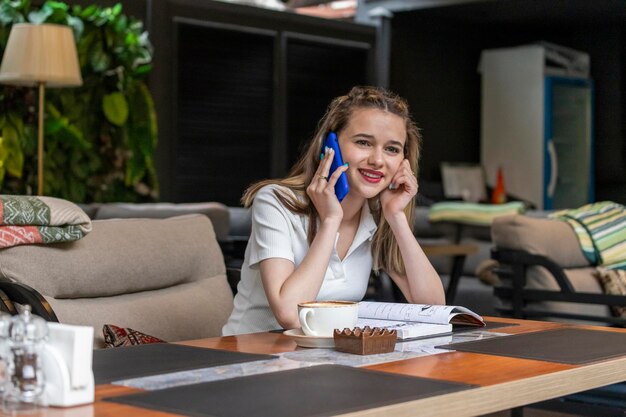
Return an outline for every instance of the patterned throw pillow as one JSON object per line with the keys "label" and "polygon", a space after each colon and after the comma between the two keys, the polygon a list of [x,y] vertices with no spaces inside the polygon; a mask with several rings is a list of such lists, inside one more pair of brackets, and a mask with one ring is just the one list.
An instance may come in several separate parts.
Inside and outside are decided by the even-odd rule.
{"label": "patterned throw pillow", "polygon": [[[595,274],[603,288],[605,294],[616,295],[626,296],[626,270],[615,269],[611,270],[602,268],[598,268]],[[618,317],[626,318],[626,306],[613,306],[612,309],[613,314]]]}
{"label": "patterned throw pillow", "polygon": [[19,195],[0,195],[0,248],[29,244],[43,244],[74,241],[80,239],[92,230],[91,219],[76,205],[68,201],[51,197],[39,197]]}
{"label": "patterned throw pillow", "polygon": [[130,346],[137,345],[157,343],[166,343],[166,342],[158,338],[140,332],[130,328],[122,328],[114,325],[106,324],[103,327],[103,332],[106,348]]}

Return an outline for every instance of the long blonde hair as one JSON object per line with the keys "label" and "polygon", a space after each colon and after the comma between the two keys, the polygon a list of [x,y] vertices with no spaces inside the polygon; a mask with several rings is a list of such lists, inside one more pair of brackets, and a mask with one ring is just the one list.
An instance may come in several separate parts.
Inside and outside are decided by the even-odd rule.
{"label": "long blonde hair", "polygon": [[[274,184],[282,186],[292,191],[292,194],[274,191],[278,199],[292,212],[308,216],[309,221],[308,240],[311,244],[317,231],[318,214],[306,192],[306,188],[311,181],[320,162],[320,151],[324,139],[331,130],[338,134],[347,126],[354,110],[362,108],[374,108],[397,115],[404,120],[407,136],[404,148],[404,156],[408,159],[413,173],[417,178],[421,143],[421,136],[415,122],[412,120],[407,102],[397,95],[382,88],[366,86],[358,86],[352,88],[348,94],[333,99],[324,116],[318,124],[316,132],[301,157],[285,178],[264,180],[253,184],[245,191],[241,201],[245,207],[250,207],[258,190],[267,185]],[[389,226],[381,212],[379,197],[375,196],[367,201],[378,227],[372,242],[372,253],[375,270],[384,269],[404,274],[405,268],[397,242]],[[413,198],[404,210],[410,225],[413,224],[415,202]]]}

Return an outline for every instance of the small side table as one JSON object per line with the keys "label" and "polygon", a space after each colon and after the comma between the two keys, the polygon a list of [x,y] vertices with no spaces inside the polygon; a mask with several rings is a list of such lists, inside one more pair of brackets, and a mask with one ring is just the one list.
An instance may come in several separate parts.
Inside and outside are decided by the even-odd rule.
{"label": "small side table", "polygon": [[464,263],[467,256],[472,254],[478,252],[479,248],[475,245],[463,244],[446,244],[434,245],[422,244],[421,246],[424,252],[428,256],[448,256],[453,258],[452,267],[450,273],[450,278],[446,292],[446,304],[452,304],[456,295],[458,284],[463,272]]}

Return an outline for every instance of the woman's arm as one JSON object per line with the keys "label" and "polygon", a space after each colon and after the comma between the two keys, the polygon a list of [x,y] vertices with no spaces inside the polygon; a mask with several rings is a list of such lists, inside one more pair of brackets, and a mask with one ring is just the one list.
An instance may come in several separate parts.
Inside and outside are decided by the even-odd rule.
{"label": "woman's arm", "polygon": [[386,218],[398,243],[405,267],[406,275],[401,275],[392,271],[386,271],[402,291],[408,302],[412,303],[429,304],[445,304],[445,296],[440,277],[437,273],[413,235],[412,230],[403,212],[392,219]]}
{"label": "woman's arm", "polygon": [[442,283],[440,278],[413,235],[412,229],[405,214],[404,209],[412,198],[417,194],[417,180],[413,174],[409,162],[405,159],[392,179],[393,189],[389,189],[382,192],[380,197],[383,213],[398,243],[405,267],[406,275],[401,275],[393,271],[386,271],[398,286],[408,301],[412,303],[431,304],[445,304],[445,296]]}
{"label": "woman's arm", "polygon": [[310,184],[307,188],[307,194],[316,208],[320,218],[320,225],[307,253],[300,264],[296,267],[291,261],[279,258],[269,258],[260,262],[260,271],[265,292],[271,309],[279,324],[285,328],[292,328],[299,327],[299,321],[297,311],[297,304],[301,302],[315,300],[322,285],[333,249],[337,238],[337,233],[343,217],[343,211],[334,191],[335,184],[341,174],[347,170],[347,166],[341,167],[334,172],[332,176],[328,177],[332,160],[334,156],[332,149],[328,149],[325,154]]}
{"label": "woman's arm", "polygon": [[322,285],[332,251],[334,247],[337,232],[340,222],[329,220],[322,223],[308,251],[300,265],[296,268],[292,262],[286,259],[278,258],[272,258],[261,261],[259,266],[265,293],[275,317],[280,325],[284,328],[294,328],[299,327],[299,322],[297,310],[297,304],[301,302],[315,300]]}

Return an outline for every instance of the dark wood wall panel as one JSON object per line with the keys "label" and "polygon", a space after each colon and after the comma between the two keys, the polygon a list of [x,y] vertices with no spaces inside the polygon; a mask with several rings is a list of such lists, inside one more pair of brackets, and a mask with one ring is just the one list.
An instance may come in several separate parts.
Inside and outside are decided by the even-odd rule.
{"label": "dark wood wall panel", "polygon": [[313,135],[318,121],[323,115],[331,99],[339,95],[345,94],[352,86],[367,83],[367,66],[369,49],[362,45],[335,44],[326,42],[302,39],[288,39],[287,44],[287,122],[288,152],[290,165],[298,159],[304,146]]}
{"label": "dark wood wall panel", "polygon": [[270,175],[269,146],[271,142],[273,87],[273,49],[274,37],[207,26],[186,24],[178,24],[177,86],[178,90],[176,119],[177,141],[175,145],[175,177],[174,187],[176,201],[210,201],[217,200],[230,205],[237,205],[243,189],[253,180]]}

